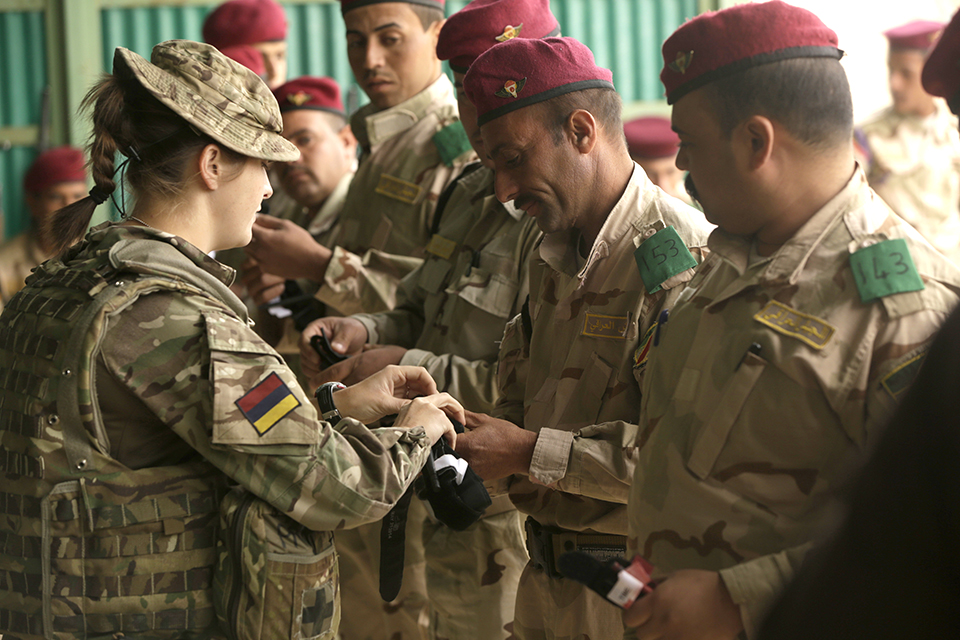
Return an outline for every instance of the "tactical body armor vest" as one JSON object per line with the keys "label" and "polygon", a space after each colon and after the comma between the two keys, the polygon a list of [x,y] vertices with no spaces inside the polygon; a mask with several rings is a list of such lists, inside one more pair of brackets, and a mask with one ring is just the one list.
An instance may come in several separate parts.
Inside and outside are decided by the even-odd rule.
{"label": "tactical body armor vest", "polygon": [[[153,290],[172,290],[210,297],[193,276],[174,277],[123,259],[122,240],[105,251],[73,250],[62,260],[53,260],[40,267],[0,316],[0,486],[0,634],[22,638],[166,638],[218,636],[211,591],[215,561],[218,509],[227,478],[206,462],[131,470],[109,456],[94,381],[95,362],[108,316]],[[152,242],[160,252],[178,250],[162,242]]]}

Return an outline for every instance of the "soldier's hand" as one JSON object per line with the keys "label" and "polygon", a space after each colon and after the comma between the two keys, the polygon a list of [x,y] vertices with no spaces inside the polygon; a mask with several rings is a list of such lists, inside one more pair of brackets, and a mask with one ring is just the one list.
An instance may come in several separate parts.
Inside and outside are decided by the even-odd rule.
{"label": "soldier's hand", "polygon": [[283,293],[285,286],[285,278],[266,272],[259,263],[252,259],[243,262],[241,281],[256,304],[264,304],[278,297]]}
{"label": "soldier's hand", "polygon": [[321,370],[321,364],[319,356],[310,343],[311,337],[320,335],[322,329],[335,352],[346,355],[354,355],[360,353],[368,339],[367,329],[358,320],[348,317],[327,317],[316,320],[308,325],[301,334],[300,342],[301,362],[303,372],[309,379],[313,379]]}
{"label": "soldier's hand", "polygon": [[364,381],[334,393],[334,402],[341,415],[354,418],[364,423],[369,423],[391,414],[397,414],[412,398],[437,394],[436,383],[427,371],[421,367],[399,366],[389,366]]}
{"label": "soldier's hand", "polygon": [[698,570],[680,570],[659,583],[652,592],[636,601],[623,615],[624,624],[629,627],[636,627],[637,640],[650,640],[664,638],[683,640],[734,640],[743,629],[739,608],[733,601],[718,572]]}
{"label": "soldier's hand", "polygon": [[319,372],[310,382],[314,387],[330,381],[339,381],[347,385],[355,384],[382,370],[389,365],[398,365],[408,349],[392,345],[375,345],[359,354]]}
{"label": "soldier's hand", "polygon": [[402,408],[393,426],[406,428],[422,426],[425,430],[431,444],[435,443],[440,437],[446,437],[451,447],[455,448],[458,438],[450,419],[452,417],[462,423],[464,410],[459,402],[446,393],[439,393],[433,395],[414,399]]}
{"label": "soldier's hand", "polygon": [[322,282],[328,264],[332,256],[331,250],[316,242],[307,230],[292,222],[264,214],[258,214],[252,230],[253,234],[252,240],[245,248],[246,253],[263,266],[264,270],[287,279],[307,278],[315,282]]}
{"label": "soldier's hand", "polygon": [[466,431],[458,437],[458,445],[457,452],[465,459],[478,475],[486,481],[492,481],[512,475],[524,475],[528,474],[534,448],[536,444],[537,434],[523,429],[508,421],[468,411],[464,424]]}

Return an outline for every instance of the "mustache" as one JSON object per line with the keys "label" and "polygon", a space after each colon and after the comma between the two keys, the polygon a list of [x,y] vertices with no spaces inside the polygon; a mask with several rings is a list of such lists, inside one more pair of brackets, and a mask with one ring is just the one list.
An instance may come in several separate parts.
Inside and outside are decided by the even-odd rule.
{"label": "mustache", "polygon": [[696,187],[691,174],[688,173],[684,180],[684,187],[689,196],[698,202],[700,201],[699,194]]}

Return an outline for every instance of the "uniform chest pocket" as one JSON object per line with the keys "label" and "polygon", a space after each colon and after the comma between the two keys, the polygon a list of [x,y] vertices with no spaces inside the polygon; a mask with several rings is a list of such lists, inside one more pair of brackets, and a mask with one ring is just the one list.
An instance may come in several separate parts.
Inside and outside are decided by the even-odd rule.
{"label": "uniform chest pocket", "polygon": [[721,452],[726,444],[732,429],[747,399],[767,365],[766,361],[752,352],[748,352],[734,374],[727,383],[720,395],[720,403],[712,413],[694,443],[687,465],[690,471],[701,479],[706,479],[712,471]]}
{"label": "uniform chest pocket", "polygon": [[439,292],[444,284],[447,276],[453,266],[449,261],[435,258],[428,258],[423,264],[420,270],[419,278],[417,283],[420,288],[430,294],[435,294]]}
{"label": "uniform chest pocket", "polygon": [[516,299],[519,289],[519,284],[497,273],[491,272],[481,268],[472,267],[454,283],[448,292],[455,294],[468,303],[493,315],[500,318],[510,318],[516,303]]}
{"label": "uniform chest pocket", "polygon": [[548,378],[526,408],[524,418],[526,423],[543,427],[564,429],[569,430],[596,423],[608,386],[615,375],[615,369],[602,359],[597,353],[593,353],[585,367],[580,370],[573,368],[566,369],[562,378]]}

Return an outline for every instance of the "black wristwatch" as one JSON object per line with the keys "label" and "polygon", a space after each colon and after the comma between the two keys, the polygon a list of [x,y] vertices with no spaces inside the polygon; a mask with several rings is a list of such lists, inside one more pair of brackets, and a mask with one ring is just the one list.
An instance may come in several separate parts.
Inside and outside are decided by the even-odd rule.
{"label": "black wristwatch", "polygon": [[333,400],[333,392],[339,390],[347,388],[341,382],[327,382],[318,387],[315,392],[315,396],[323,419],[332,424],[337,424],[342,418]]}

